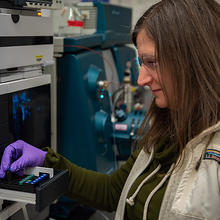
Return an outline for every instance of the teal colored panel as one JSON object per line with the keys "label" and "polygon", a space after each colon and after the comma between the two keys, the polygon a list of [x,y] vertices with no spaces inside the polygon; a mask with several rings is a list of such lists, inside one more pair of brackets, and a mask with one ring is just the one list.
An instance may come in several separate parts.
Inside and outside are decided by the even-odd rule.
{"label": "teal colored panel", "polygon": [[70,160],[80,166],[105,173],[107,173],[115,169],[115,158],[112,150],[111,135],[106,135],[95,130],[95,116],[98,111],[103,111],[108,115],[110,115],[110,105],[108,93],[104,93],[104,98],[100,99],[99,89],[95,90],[95,85],[93,81],[92,90],[89,84],[88,76],[89,74],[88,70],[98,71],[95,80],[106,80],[103,61],[97,53],[102,53],[99,49],[96,53],[84,51],[77,54],[64,54],[63,58],[58,58],[58,151]]}
{"label": "teal colored panel", "polygon": [[131,80],[134,85],[138,84],[137,83],[138,76],[139,72],[137,63],[136,62],[136,52],[133,48],[125,46],[114,46],[116,47],[112,47],[112,52],[117,70],[120,82],[124,81],[123,80],[125,70],[127,61],[129,61],[132,63],[131,70]]}

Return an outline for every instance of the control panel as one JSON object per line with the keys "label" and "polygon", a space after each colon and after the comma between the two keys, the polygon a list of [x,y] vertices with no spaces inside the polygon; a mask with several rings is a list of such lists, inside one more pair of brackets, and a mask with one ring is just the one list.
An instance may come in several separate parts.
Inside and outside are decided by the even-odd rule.
{"label": "control panel", "polygon": [[61,9],[63,6],[63,1],[61,0],[8,0],[7,2],[11,4],[13,7],[18,8],[25,8],[42,9]]}

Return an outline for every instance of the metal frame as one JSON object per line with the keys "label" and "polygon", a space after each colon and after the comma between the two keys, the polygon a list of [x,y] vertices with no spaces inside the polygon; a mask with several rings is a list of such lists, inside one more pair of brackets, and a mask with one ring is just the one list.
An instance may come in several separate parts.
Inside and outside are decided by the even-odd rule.
{"label": "metal frame", "polygon": [[24,220],[29,220],[29,218],[26,207],[26,203],[20,203],[16,202],[10,205],[4,209],[2,210],[3,199],[2,201],[0,198],[0,219],[2,220],[6,220],[14,214],[21,209],[22,209],[24,217]]}

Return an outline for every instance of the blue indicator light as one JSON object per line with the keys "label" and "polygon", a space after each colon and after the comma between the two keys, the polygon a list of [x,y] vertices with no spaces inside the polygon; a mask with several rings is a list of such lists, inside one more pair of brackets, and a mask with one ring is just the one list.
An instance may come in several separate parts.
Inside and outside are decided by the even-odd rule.
{"label": "blue indicator light", "polygon": [[100,95],[100,98],[103,99],[104,97],[104,95]]}

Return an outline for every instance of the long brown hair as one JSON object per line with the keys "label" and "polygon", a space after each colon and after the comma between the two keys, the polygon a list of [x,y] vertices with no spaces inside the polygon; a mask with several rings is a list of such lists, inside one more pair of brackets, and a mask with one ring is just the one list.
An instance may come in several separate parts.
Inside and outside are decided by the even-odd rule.
{"label": "long brown hair", "polygon": [[[142,125],[139,131],[139,136],[138,145],[149,152],[151,146],[159,142],[162,137],[167,137],[179,147],[179,153],[181,154],[188,141],[193,138],[205,129],[217,123],[220,118],[220,17],[220,6],[215,0],[163,0],[148,9],[138,21],[132,34],[133,43],[136,45],[136,39],[139,32],[144,29],[147,35],[154,40],[156,47],[156,54],[162,79],[162,86],[168,101],[168,106],[174,105],[174,108],[160,109],[153,101]],[[163,73],[168,70],[171,78],[173,88],[173,97],[168,97],[167,92],[163,83]],[[150,119],[150,129],[148,125]]]}

